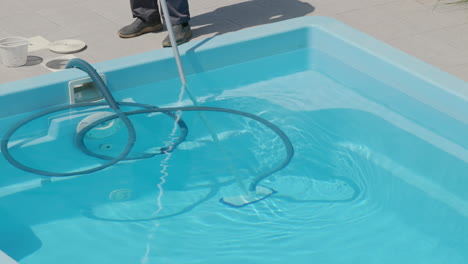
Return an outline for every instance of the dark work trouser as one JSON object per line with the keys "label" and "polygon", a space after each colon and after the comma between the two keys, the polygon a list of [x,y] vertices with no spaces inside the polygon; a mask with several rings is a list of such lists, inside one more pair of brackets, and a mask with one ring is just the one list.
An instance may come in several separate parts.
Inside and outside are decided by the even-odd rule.
{"label": "dark work trouser", "polygon": [[[151,22],[160,21],[161,19],[157,0],[130,0],[133,17],[137,17],[141,18],[144,22]],[[175,25],[177,24],[181,24],[190,20],[190,16],[189,9],[188,0],[166,0],[170,16],[171,23]]]}

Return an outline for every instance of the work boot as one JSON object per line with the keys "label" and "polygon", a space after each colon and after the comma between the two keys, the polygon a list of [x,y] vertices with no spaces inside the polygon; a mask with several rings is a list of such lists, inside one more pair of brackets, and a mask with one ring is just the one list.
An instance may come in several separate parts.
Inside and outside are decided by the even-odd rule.
{"label": "work boot", "polygon": [[[184,24],[173,25],[173,29],[177,45],[179,45],[189,41],[190,40],[192,36],[192,32],[189,24],[187,23],[182,23]],[[171,47],[171,44],[169,34],[163,41],[162,43],[163,47]]]}
{"label": "work boot", "polygon": [[134,37],[150,32],[155,32],[159,31],[163,29],[163,27],[160,21],[159,20],[155,22],[145,22],[140,18],[137,17],[133,23],[122,28],[118,31],[119,36],[122,38],[130,38]]}

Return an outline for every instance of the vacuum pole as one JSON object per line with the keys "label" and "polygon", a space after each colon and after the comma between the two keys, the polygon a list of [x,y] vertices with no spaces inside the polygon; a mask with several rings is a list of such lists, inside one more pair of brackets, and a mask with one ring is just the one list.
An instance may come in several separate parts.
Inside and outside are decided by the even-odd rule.
{"label": "vacuum pole", "polygon": [[168,32],[173,52],[176,62],[179,74],[183,87],[187,86],[186,85],[186,80],[185,75],[181,61],[179,52],[177,44],[172,26],[172,24],[170,21],[170,17],[167,5],[166,0],[160,0],[161,7],[163,12],[163,15]]}
{"label": "vacuum pole", "polygon": [[[236,207],[240,207],[263,199],[274,193],[274,191],[268,188],[263,187],[259,193],[257,190],[257,183],[254,183],[248,190],[243,184],[237,174],[231,159],[220,143],[216,134],[209,125],[208,121],[202,114],[198,114],[210,132],[211,135],[215,144],[219,147],[227,161],[231,170],[238,183],[239,187],[244,195],[224,198],[221,201],[226,204]],[[166,0],[160,0],[161,7],[163,12],[164,20],[168,31],[171,44],[182,84],[183,90],[187,91],[189,96],[197,107],[197,102],[195,99],[186,88],[186,80],[185,75],[181,61],[179,52],[175,37],[170,20],[169,12],[167,6]]]}

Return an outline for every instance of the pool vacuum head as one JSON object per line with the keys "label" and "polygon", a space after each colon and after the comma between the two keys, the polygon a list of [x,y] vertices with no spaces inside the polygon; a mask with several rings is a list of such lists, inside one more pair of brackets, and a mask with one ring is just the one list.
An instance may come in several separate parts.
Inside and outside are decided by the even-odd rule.
{"label": "pool vacuum head", "polygon": [[221,203],[234,207],[238,208],[241,207],[257,202],[266,198],[275,193],[276,193],[276,191],[267,187],[261,186],[256,186],[256,188],[255,192],[249,192],[246,194],[238,196],[234,196],[222,198],[220,200]]}

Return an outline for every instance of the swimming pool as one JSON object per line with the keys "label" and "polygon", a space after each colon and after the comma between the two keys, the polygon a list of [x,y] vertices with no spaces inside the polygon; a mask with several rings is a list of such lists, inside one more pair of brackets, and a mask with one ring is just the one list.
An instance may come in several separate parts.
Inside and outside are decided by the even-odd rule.
{"label": "swimming pool", "polygon": [[[330,18],[306,17],[228,34],[182,46],[183,62],[186,67],[189,95],[181,89],[170,50],[160,50],[93,65],[105,75],[108,86],[118,100],[167,107],[197,105],[233,109],[257,115],[279,127],[291,140],[295,153],[289,165],[259,183],[277,192],[264,199],[238,209],[219,202],[221,198],[239,194],[253,177],[274,167],[284,159],[286,149],[276,134],[260,123],[243,116],[216,112],[184,112],[180,114],[188,129],[187,137],[173,152],[146,159],[123,161],[103,170],[87,175],[68,177],[48,177],[20,170],[1,157],[0,198],[0,249],[21,263],[249,263],[466,263],[468,259],[468,139],[468,105],[466,99],[467,84]],[[103,161],[84,154],[76,148],[73,138],[79,122],[91,114],[106,109],[95,107],[62,111],[33,121],[17,131],[10,139],[10,150],[13,156],[29,166],[46,171],[76,171],[90,168]],[[87,77],[82,71],[68,70],[0,86],[0,104],[4,106],[0,121],[0,136],[17,123],[41,108],[68,104],[68,81]],[[131,154],[150,152],[177,139],[181,131],[167,115],[150,113],[131,117],[137,132],[137,141]],[[126,130],[122,129],[110,137],[84,139],[86,146],[93,152],[110,156],[118,155],[126,143]]]}

